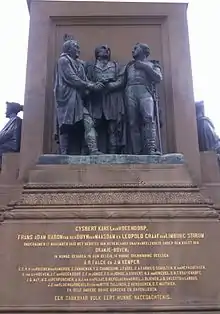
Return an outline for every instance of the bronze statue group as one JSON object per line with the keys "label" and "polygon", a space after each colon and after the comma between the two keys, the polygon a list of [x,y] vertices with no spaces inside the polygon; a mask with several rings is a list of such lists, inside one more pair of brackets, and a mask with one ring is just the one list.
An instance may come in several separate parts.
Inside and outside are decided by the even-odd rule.
{"label": "bronze statue group", "polygon": [[101,45],[95,49],[95,60],[91,62],[85,62],[79,59],[80,51],[79,43],[75,39],[68,38],[64,41],[63,50],[57,62],[54,93],[55,97],[59,146],[59,154],[71,154],[141,154],[150,155],[160,153],[159,118],[155,85],[163,79],[159,63],[155,61],[149,61],[150,50],[147,44],[137,43],[134,47],[132,52],[133,60],[123,67],[117,61],[111,60],[111,49],[106,45]]}
{"label": "bronze statue group", "polygon": [[[111,52],[107,45],[101,45],[95,49],[95,60],[91,62],[84,62],[79,58],[80,50],[78,42],[68,37],[63,44],[63,49],[56,66],[56,75],[54,92],[56,108],[57,134],[59,145],[59,153],[64,155],[73,154],[83,155],[88,154],[141,154],[152,155],[161,153],[160,128],[158,101],[156,89],[156,85],[163,79],[159,62],[147,60],[150,52],[148,45],[139,43],[135,45],[132,52],[133,60],[123,67],[116,61],[111,61]],[[18,114],[24,107],[14,102],[6,102],[6,116],[9,120],[0,133],[0,164],[3,153],[14,152],[19,152],[21,141],[21,131],[22,121]],[[200,151],[215,151],[220,157],[220,138],[216,133],[212,123],[204,114],[204,101],[196,102],[196,114],[198,134],[198,142]]]}

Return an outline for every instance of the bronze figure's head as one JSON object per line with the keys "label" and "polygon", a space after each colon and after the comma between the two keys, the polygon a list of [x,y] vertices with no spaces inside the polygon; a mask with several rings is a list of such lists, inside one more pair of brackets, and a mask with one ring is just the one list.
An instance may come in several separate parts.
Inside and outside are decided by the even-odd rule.
{"label": "bronze figure's head", "polygon": [[10,118],[12,115],[16,115],[20,112],[23,111],[23,106],[18,103],[14,102],[6,102],[6,118]]}
{"label": "bronze figure's head", "polygon": [[80,47],[78,41],[71,39],[66,41],[65,41],[63,45],[63,53],[68,54],[71,58],[76,59],[79,57],[80,53]]}
{"label": "bronze figure's head", "polygon": [[95,58],[98,59],[105,59],[110,60],[111,56],[111,52],[110,48],[106,45],[101,45],[97,47],[96,46],[95,53]]}
{"label": "bronze figure's head", "polygon": [[136,59],[147,58],[150,54],[150,49],[148,45],[146,44],[141,43],[137,43],[133,48],[132,53],[133,58]]}

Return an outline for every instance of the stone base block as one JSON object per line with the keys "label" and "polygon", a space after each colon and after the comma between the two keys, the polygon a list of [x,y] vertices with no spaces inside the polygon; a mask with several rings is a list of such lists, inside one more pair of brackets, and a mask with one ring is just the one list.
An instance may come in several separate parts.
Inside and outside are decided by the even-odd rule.
{"label": "stone base block", "polygon": [[[70,312],[81,313],[85,312],[96,313],[105,312],[122,313],[176,313],[197,312],[205,314],[220,310],[220,281],[218,277],[220,257],[218,249],[219,245],[220,231],[217,211],[213,209],[211,201],[203,197],[198,187],[194,185],[187,168],[184,162],[144,163],[86,164],[73,158],[70,162],[50,164],[42,157],[30,174],[28,183],[24,187],[21,199],[17,202],[13,202],[2,214],[2,223],[0,227],[0,245],[1,249],[0,270],[1,281],[0,290],[0,312],[16,312],[40,313],[44,312],[63,313]],[[19,286],[19,291],[14,284],[15,279]]]}

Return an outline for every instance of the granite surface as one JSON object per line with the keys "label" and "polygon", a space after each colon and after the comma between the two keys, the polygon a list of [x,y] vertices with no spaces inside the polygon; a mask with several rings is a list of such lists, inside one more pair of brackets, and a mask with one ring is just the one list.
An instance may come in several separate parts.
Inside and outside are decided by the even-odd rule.
{"label": "granite surface", "polygon": [[59,165],[64,164],[184,164],[184,156],[181,154],[174,153],[176,154],[156,155],[119,155],[113,154],[91,155],[83,155],[85,156],[77,155],[55,155],[51,154],[41,155],[38,161],[38,165],[51,164]]}

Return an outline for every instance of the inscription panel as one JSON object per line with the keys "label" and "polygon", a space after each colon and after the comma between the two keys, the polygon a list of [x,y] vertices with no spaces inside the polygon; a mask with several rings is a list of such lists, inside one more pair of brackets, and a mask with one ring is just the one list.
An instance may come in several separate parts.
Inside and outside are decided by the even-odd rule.
{"label": "inscription panel", "polygon": [[[141,308],[147,306],[185,306],[195,304],[209,305],[216,302],[220,284],[214,280],[218,265],[216,249],[215,222],[210,229],[210,223],[151,222],[143,220],[139,221],[131,220],[121,221],[109,220],[90,220],[90,222],[81,220],[69,222],[25,223],[5,223],[0,228],[2,253],[1,258],[1,277],[0,300],[3,307],[12,306],[24,307],[47,306],[60,307],[65,306],[96,308],[105,306],[109,308]],[[15,288],[15,284],[18,288],[15,293],[11,293]]]}

